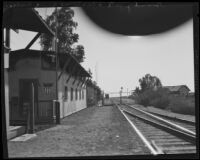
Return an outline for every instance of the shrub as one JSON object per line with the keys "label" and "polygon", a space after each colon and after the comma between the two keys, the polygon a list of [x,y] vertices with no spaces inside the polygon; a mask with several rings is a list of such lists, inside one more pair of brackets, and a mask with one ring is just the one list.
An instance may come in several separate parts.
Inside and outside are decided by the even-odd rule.
{"label": "shrub", "polygon": [[156,108],[165,109],[168,107],[169,103],[169,98],[168,100],[167,96],[161,96],[163,97],[159,97],[154,99],[150,101],[150,105],[156,107]]}
{"label": "shrub", "polygon": [[145,96],[147,95],[143,93],[141,94],[136,96],[135,99],[136,103],[140,104],[145,106],[145,107],[149,105],[149,100],[147,96]]}
{"label": "shrub", "polygon": [[135,99],[136,101],[136,103],[146,106],[153,106],[158,108],[165,109],[169,104],[169,100],[168,95],[165,89],[161,88],[160,88],[156,90],[147,90],[137,95]]}
{"label": "shrub", "polygon": [[94,99],[93,98],[89,98],[88,97],[87,102],[88,107],[93,106],[96,104]]}

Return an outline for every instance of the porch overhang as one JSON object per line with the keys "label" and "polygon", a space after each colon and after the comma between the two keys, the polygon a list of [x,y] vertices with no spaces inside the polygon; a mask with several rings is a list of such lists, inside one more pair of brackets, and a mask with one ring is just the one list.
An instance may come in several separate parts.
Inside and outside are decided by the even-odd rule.
{"label": "porch overhang", "polygon": [[3,26],[4,28],[21,29],[35,32],[44,33],[53,36],[55,35],[53,31],[49,28],[40,15],[32,8],[12,8],[5,10],[3,14]]}

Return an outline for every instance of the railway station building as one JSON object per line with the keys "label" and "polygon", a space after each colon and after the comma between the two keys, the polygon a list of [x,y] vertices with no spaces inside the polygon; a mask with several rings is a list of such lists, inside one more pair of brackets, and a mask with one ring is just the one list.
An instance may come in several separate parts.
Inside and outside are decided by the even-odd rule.
{"label": "railway station building", "polygon": [[[57,100],[56,99],[56,94],[57,94],[60,107],[60,118],[61,118],[85,108],[86,108],[86,89],[85,82],[88,76],[90,77],[89,73],[69,54],[65,53],[59,53],[57,56],[59,65],[56,73],[55,52],[51,51],[47,51],[31,50],[22,49],[22,50],[11,51],[10,56],[10,62],[11,66],[9,70],[9,77],[10,93],[9,97],[10,105],[10,121],[12,125],[17,125],[21,124],[26,121],[26,111],[29,104],[30,106],[34,98],[34,104],[35,122],[36,124],[47,123],[53,123],[53,117],[55,117],[55,109],[53,101]],[[34,95],[31,93],[34,88]],[[55,79],[57,74],[57,80]],[[57,90],[55,89],[57,84]]]}
{"label": "railway station building", "polygon": [[16,8],[13,6],[8,4],[3,7],[3,22],[4,38],[3,40],[4,52],[3,56],[4,60],[4,90],[4,102],[5,106],[3,109],[2,116],[5,116],[7,139],[9,139],[13,136],[16,136],[18,133],[18,129],[24,131],[23,127],[18,127],[17,129],[13,129],[13,128],[10,123],[10,118],[11,120],[10,113],[11,115],[10,104],[12,103],[10,100],[10,95],[12,92],[12,90],[10,90],[9,75],[10,65],[10,52],[12,49],[10,46],[10,31],[11,29],[18,33],[18,29],[35,32],[38,33],[28,45],[27,48],[31,47],[31,46],[38,37],[43,33],[45,33],[52,37],[54,36],[54,32],[48,27],[44,21],[34,9],[30,8]]}
{"label": "railway station building", "polygon": [[[90,75],[78,62],[73,56],[67,53],[55,53],[55,51],[49,51],[31,50],[30,48],[43,32],[51,36],[55,36],[52,30],[48,28],[48,27],[44,21],[34,9],[27,9],[13,8],[4,10],[4,21],[3,26],[6,30],[6,42],[4,45],[4,57],[8,57],[6,61],[4,60],[8,65],[4,68],[5,104],[7,138],[9,139],[17,135],[19,129],[21,134],[25,131],[24,127],[28,122],[29,113],[34,113],[34,124],[48,124],[53,123],[56,117],[55,101],[59,103],[59,112],[60,119],[87,107],[87,100],[91,93],[86,91],[87,82],[90,76]],[[33,38],[24,49],[17,50],[13,50],[10,47],[10,29],[20,29],[39,33]],[[14,130],[11,126],[18,126],[22,128]],[[91,96],[96,96],[96,90]],[[34,110],[30,112],[30,108]],[[91,86],[95,91],[94,86]],[[21,16],[25,14],[27,16]]]}

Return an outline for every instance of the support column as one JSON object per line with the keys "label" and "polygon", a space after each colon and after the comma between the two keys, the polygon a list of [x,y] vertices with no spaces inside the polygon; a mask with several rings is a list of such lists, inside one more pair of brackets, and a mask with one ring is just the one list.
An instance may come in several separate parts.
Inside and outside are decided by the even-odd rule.
{"label": "support column", "polygon": [[6,114],[5,112],[6,118],[6,124],[7,138],[10,138],[8,137],[10,122],[10,117],[9,112],[10,108],[9,103],[9,80],[8,73],[9,63],[9,59],[10,43],[10,29],[8,28],[6,28],[5,41],[4,56],[4,82],[5,86],[4,84],[5,89],[4,94],[5,92],[5,110]]}

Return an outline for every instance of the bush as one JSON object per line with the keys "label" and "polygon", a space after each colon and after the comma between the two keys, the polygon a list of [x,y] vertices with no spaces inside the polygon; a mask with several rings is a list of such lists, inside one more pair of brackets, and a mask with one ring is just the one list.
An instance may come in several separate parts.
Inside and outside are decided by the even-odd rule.
{"label": "bush", "polygon": [[96,104],[94,99],[93,98],[89,98],[88,97],[87,102],[88,107],[94,106]]}
{"label": "bush", "polygon": [[182,114],[195,115],[195,104],[194,99],[183,97],[171,97],[170,100],[170,108],[172,112],[178,113]]}
{"label": "bush", "polygon": [[163,97],[156,98],[150,101],[150,105],[156,107],[156,108],[165,109],[167,108],[169,104],[169,99],[165,96],[161,96]]}
{"label": "bush", "polygon": [[136,103],[146,106],[153,106],[159,108],[164,109],[168,106],[170,101],[169,102],[168,94],[166,90],[162,88],[160,88],[156,90],[147,90],[142,93],[139,94],[135,97]]}

